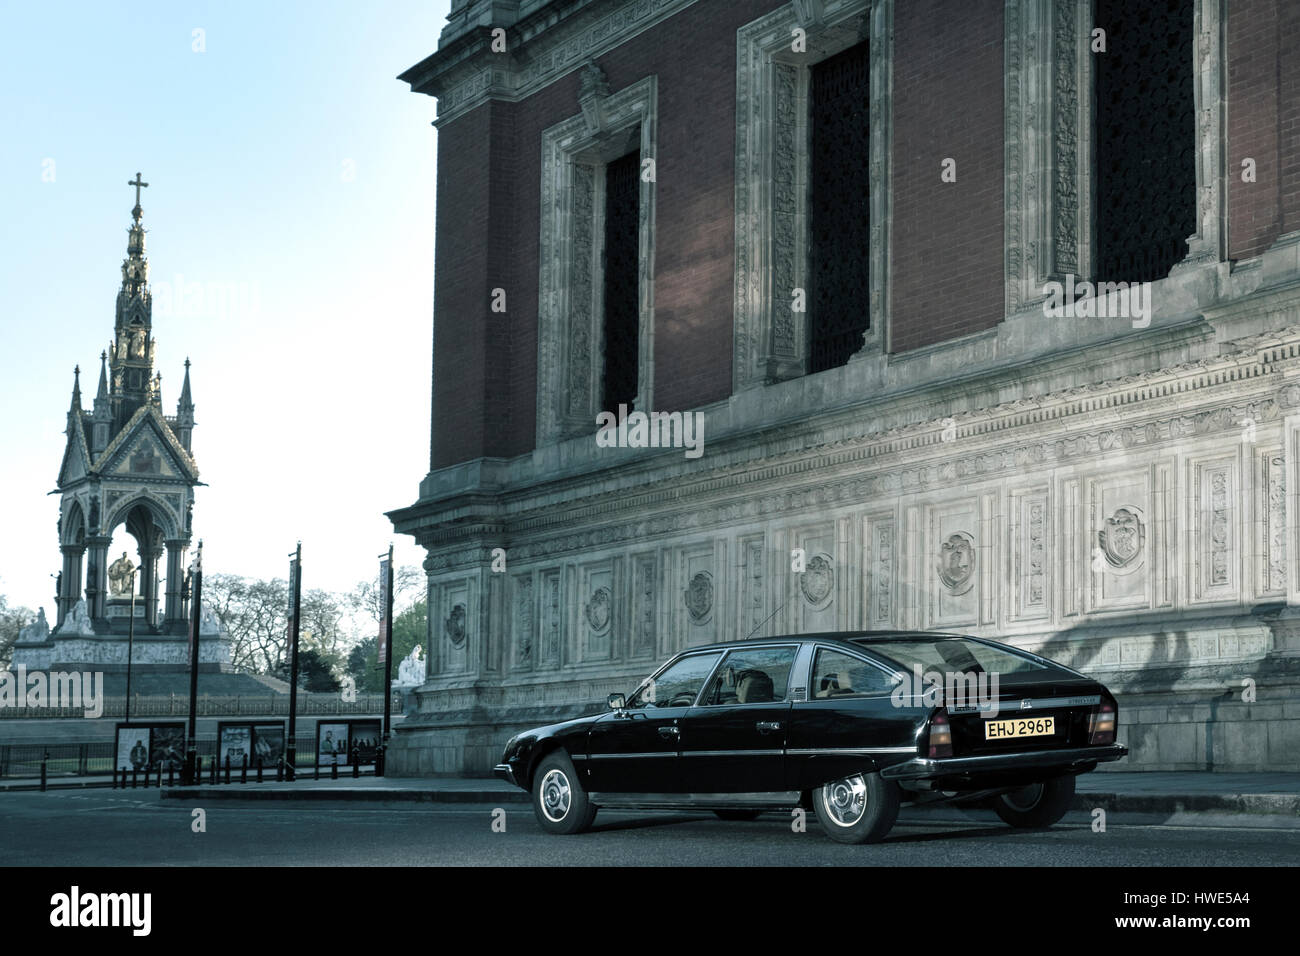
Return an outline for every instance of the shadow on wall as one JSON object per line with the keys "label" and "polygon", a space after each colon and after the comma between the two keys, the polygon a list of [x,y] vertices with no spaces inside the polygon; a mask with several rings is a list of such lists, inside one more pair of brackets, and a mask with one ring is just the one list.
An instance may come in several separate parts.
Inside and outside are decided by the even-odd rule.
{"label": "shadow on wall", "polygon": [[[1102,680],[1120,704],[1121,732],[1128,731],[1129,759],[1107,770],[1142,769],[1143,763],[1209,771],[1268,762],[1265,729],[1236,727],[1236,734],[1228,733],[1230,725],[1244,725],[1256,719],[1251,709],[1256,700],[1243,698],[1243,692],[1261,683],[1273,652],[1289,645],[1280,628],[1297,626],[1287,616],[1285,603],[1240,607],[1235,614],[1182,621],[1180,627],[1168,628],[1168,618],[1118,622],[1094,621],[1056,632],[1036,652]],[[1218,641],[1225,632],[1241,637],[1268,634],[1263,655],[1224,660],[1198,651],[1197,641]],[[1249,749],[1255,759],[1237,758],[1227,750],[1244,739],[1256,741]],[[1123,653],[1134,639],[1144,643],[1141,662],[1135,666]],[[1220,709],[1241,707],[1234,719],[1224,721]],[[1300,670],[1283,666],[1276,675],[1287,687],[1286,672]],[[1119,655],[1107,654],[1116,642],[1122,642]],[[1132,719],[1135,711],[1143,717],[1138,723]]]}

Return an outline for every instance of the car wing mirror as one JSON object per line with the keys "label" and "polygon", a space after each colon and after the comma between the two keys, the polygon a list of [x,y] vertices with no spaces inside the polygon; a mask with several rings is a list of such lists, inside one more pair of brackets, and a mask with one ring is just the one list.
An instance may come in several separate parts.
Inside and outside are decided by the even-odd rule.
{"label": "car wing mirror", "polygon": [[607,699],[608,705],[611,710],[619,711],[626,708],[626,700],[625,695],[618,693],[611,693]]}

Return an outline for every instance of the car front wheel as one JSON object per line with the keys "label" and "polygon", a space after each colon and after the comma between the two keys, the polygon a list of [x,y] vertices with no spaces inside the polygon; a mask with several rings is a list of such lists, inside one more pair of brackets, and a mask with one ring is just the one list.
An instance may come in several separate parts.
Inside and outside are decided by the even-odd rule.
{"label": "car front wheel", "polygon": [[1069,809],[1075,792],[1075,779],[1073,775],[1058,777],[997,796],[994,805],[995,811],[1003,821],[1014,827],[1021,828],[1048,827],[1059,821]]}
{"label": "car front wheel", "polygon": [[561,750],[544,758],[534,774],[532,793],[534,810],[538,821],[545,831],[560,834],[574,834],[588,830],[595,816],[597,808],[591,804],[571,762]]}
{"label": "car front wheel", "polygon": [[851,844],[873,843],[882,840],[893,826],[899,811],[900,798],[897,784],[885,780],[877,773],[857,775],[828,783],[813,791],[812,796],[815,813],[824,831],[833,841]]}

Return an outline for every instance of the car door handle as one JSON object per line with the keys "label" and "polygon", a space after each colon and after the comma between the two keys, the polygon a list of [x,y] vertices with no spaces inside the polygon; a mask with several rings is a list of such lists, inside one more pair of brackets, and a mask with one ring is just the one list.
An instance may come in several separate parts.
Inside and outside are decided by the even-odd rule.
{"label": "car door handle", "polygon": [[675,726],[660,726],[658,729],[659,734],[666,738],[673,738],[679,736],[680,732],[679,728]]}
{"label": "car door handle", "polygon": [[760,721],[756,723],[756,728],[760,734],[779,731],[781,728],[781,723],[776,721]]}

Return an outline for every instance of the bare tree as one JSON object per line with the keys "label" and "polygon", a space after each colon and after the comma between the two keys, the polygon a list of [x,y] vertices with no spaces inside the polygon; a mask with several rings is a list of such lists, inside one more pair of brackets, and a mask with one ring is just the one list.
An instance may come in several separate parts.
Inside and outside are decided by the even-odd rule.
{"label": "bare tree", "polygon": [[[396,568],[394,574],[394,616],[398,615],[422,597],[425,575],[418,567],[409,565]],[[357,617],[368,619],[377,625],[382,617],[383,610],[380,606],[379,576],[377,572],[373,580],[359,582],[346,598],[349,610]]]}
{"label": "bare tree", "polygon": [[270,673],[283,661],[288,645],[288,585],[284,579],[260,580],[225,574],[213,574],[204,578],[203,601],[220,619],[231,640],[231,662],[236,668],[261,673]]}

